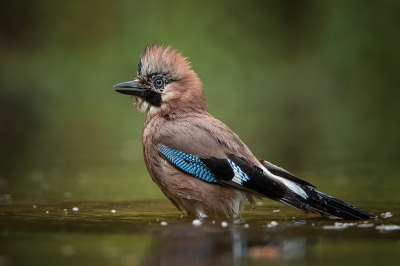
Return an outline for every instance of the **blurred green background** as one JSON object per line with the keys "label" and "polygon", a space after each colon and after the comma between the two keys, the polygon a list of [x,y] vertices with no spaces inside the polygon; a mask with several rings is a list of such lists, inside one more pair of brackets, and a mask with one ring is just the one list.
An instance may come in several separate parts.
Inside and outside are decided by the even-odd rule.
{"label": "blurred green background", "polygon": [[145,46],[155,42],[173,46],[189,58],[204,84],[210,112],[234,130],[258,157],[266,159],[316,184],[321,190],[347,199],[377,201],[398,201],[400,145],[399,101],[400,69],[400,1],[247,1],[242,3],[230,1],[107,1],[21,1],[5,0],[0,11],[0,201],[97,200],[107,201],[165,199],[149,177],[143,161],[141,142],[141,133],[144,117],[137,112],[131,98],[113,92],[112,85],[135,78],[138,58]]}

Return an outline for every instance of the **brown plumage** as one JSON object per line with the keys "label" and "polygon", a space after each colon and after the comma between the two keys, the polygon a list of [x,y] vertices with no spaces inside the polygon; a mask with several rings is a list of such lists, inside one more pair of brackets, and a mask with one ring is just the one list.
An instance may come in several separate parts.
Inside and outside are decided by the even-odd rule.
{"label": "brown plumage", "polygon": [[373,216],[351,205],[315,190],[313,185],[270,163],[256,158],[238,136],[224,124],[209,114],[201,81],[192,69],[187,59],[175,50],[154,44],[144,50],[139,61],[137,79],[115,85],[117,92],[135,96],[139,112],[147,114],[143,132],[143,149],[146,166],[153,180],[168,198],[181,212],[185,211],[190,215],[195,215],[199,217],[216,216],[239,217],[247,200],[253,203],[253,197],[266,197],[286,204],[306,212],[318,213],[339,218],[360,219],[369,219]]}
{"label": "brown plumage", "polygon": [[164,77],[170,81],[173,81],[169,85],[169,89],[162,91],[163,105],[154,111],[143,98],[137,97],[136,99],[139,111],[147,114],[147,119],[150,119],[153,115],[157,114],[163,117],[168,116],[172,116],[184,112],[206,112],[207,108],[206,101],[201,81],[196,73],[191,69],[186,57],[168,47],[164,49],[160,46],[154,44],[144,50],[140,58],[138,66],[138,82],[151,86],[151,80],[156,76]]}

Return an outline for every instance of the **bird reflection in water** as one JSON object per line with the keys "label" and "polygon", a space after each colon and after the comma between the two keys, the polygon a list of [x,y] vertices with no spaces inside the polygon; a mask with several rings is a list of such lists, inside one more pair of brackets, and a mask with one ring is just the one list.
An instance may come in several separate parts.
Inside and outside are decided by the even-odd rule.
{"label": "bird reflection in water", "polygon": [[[154,230],[150,233],[158,238],[154,241],[145,257],[143,265],[243,265],[250,261],[276,261],[281,260],[288,261],[305,259],[306,253],[306,247],[309,243],[305,237],[283,237],[278,235],[272,236],[267,231],[251,231],[238,227],[221,228],[216,225],[203,225],[199,227],[195,227],[190,224],[186,225],[172,225]],[[260,238],[261,234],[266,236]]]}

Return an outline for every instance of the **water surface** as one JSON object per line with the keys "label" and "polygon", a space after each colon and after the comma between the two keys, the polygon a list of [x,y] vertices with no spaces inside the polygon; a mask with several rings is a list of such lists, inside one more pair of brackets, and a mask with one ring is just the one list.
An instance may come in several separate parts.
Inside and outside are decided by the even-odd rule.
{"label": "water surface", "polygon": [[[195,218],[180,215],[170,203],[165,201],[155,202],[77,202],[1,203],[0,208],[0,265],[90,265],[322,265],[353,265],[357,263],[365,265],[397,265],[400,258],[400,208],[396,206],[375,207],[359,206],[379,216],[378,220],[364,221],[351,221],[333,220],[305,214],[291,208],[266,202],[259,204],[256,209],[247,208],[241,219],[206,219],[194,222]],[[387,219],[380,215],[388,212]]]}

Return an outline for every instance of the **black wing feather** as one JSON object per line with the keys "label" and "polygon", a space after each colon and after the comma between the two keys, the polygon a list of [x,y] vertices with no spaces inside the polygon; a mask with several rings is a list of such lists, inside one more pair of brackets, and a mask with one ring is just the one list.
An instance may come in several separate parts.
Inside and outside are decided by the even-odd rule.
{"label": "black wing feather", "polygon": [[316,186],[303,179],[296,176],[292,174],[284,169],[273,164],[267,161],[259,159],[260,163],[268,170],[273,174],[278,176],[283,177],[296,183],[307,186],[315,188]]}
{"label": "black wing feather", "polygon": [[[230,187],[258,196],[265,197],[284,203],[307,212],[312,212],[347,219],[370,219],[375,217],[363,211],[356,207],[314,189],[315,186],[308,182],[293,175],[287,171],[268,162],[260,160],[263,166],[274,175],[284,178],[292,182],[306,193],[307,197],[302,196],[297,194],[280,182],[269,176],[260,168],[254,165],[249,164],[244,158],[240,158],[232,154],[227,154],[227,158],[217,158],[213,157],[199,158],[214,175],[218,185]],[[241,175],[238,177],[238,171]]]}
{"label": "black wing feather", "polygon": [[239,167],[239,168],[251,178],[247,181],[245,181],[241,184],[238,184],[232,181],[235,175],[233,170],[227,159],[221,159],[213,157],[201,158],[201,161],[214,173],[219,184],[235,188],[246,192],[273,199],[279,200],[284,197],[285,193],[281,185],[277,182],[266,175],[263,170],[256,166],[251,166],[243,160],[231,154],[226,156]]}

